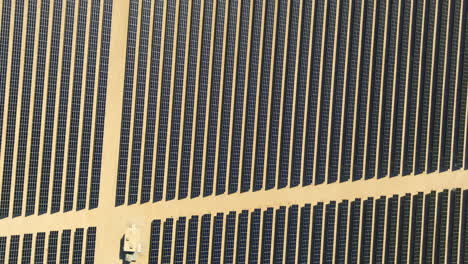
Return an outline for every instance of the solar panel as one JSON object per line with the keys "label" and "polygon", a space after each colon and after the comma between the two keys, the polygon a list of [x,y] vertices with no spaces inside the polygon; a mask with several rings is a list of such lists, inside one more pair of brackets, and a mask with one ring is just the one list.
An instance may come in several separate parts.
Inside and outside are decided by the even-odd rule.
{"label": "solar panel", "polygon": [[84,259],[86,264],[90,263],[94,263],[95,252],[96,242],[96,227],[90,227],[87,229],[86,240],[86,244],[85,255]]}
{"label": "solar panel", "polygon": [[60,264],[62,264],[69,263],[70,249],[71,234],[71,230],[64,230],[62,233],[61,239],[60,254]]}
{"label": "solar panel", "polygon": [[37,234],[35,241],[35,251],[34,262],[37,263],[42,263],[44,260],[45,242],[45,232],[41,232]]}
{"label": "solar panel", "polygon": [[56,263],[57,259],[58,247],[58,240],[59,232],[57,231],[51,231],[49,234],[48,240],[47,259],[47,263],[49,264]]}
{"label": "solar panel", "polygon": [[158,262],[159,244],[160,231],[160,227],[161,223],[160,220],[154,220],[151,224],[150,244],[149,254],[149,262]]}
{"label": "solar panel", "polygon": [[21,257],[21,263],[30,263],[31,261],[32,242],[32,238],[33,238],[32,234],[25,234],[23,237],[23,241]]}
{"label": "solar panel", "polygon": [[73,264],[77,263],[81,263],[82,259],[83,251],[84,229],[83,228],[79,228],[75,230],[74,234],[73,243],[73,247],[72,262]]}
{"label": "solar panel", "polygon": [[8,263],[11,264],[15,264],[18,262],[19,254],[19,244],[20,236],[18,235],[12,235],[10,241],[10,246],[8,259]]}

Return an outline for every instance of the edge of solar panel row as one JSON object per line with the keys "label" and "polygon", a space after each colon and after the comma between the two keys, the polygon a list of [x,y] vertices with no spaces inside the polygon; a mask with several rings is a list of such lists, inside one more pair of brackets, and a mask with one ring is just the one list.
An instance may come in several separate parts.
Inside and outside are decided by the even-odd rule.
{"label": "edge of solar panel row", "polygon": [[[60,231],[40,232],[33,234],[29,233],[21,235],[13,235],[9,237],[0,236],[0,263],[17,263],[21,260],[21,263],[84,263],[89,264],[94,263],[96,236],[96,227],[90,227],[88,228],[78,228],[74,230],[68,229]],[[86,238],[83,237],[86,231]]]}
{"label": "edge of solar panel row", "polygon": [[[151,224],[149,263],[232,263],[236,262],[263,263],[303,263],[311,261],[313,263],[355,263],[359,255],[360,261],[409,262],[431,261],[432,255],[442,262],[461,263],[465,260],[468,226],[466,215],[468,206],[468,190],[453,189],[436,192],[363,198],[358,198],[352,201],[346,200],[338,202],[332,201],[325,203],[271,207],[199,215],[154,220]],[[439,224],[437,229],[432,228],[436,220]]]}

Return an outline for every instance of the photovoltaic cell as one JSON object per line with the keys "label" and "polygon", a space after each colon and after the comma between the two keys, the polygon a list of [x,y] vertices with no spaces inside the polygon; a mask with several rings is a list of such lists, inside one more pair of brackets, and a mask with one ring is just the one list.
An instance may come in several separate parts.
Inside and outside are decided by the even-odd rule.
{"label": "photovoltaic cell", "polygon": [[64,230],[62,233],[61,239],[60,254],[60,264],[65,264],[69,263],[70,249],[71,234],[71,230]]}
{"label": "photovoltaic cell", "polygon": [[58,231],[51,231],[49,234],[48,242],[47,259],[47,264],[51,264],[56,263],[57,259],[58,247],[58,235],[59,235]]}
{"label": "photovoltaic cell", "polygon": [[285,226],[286,216],[286,208],[283,206],[276,210],[275,219],[275,224],[274,229],[275,227],[273,246],[273,263],[281,263],[283,262],[284,250],[285,230],[286,230]]}
{"label": "photovoltaic cell", "polygon": [[435,225],[434,227],[435,219],[436,195],[435,191],[425,195],[424,208],[424,231],[422,249],[422,262],[432,262],[433,250],[434,237]]}
{"label": "photovoltaic cell", "polygon": [[43,232],[41,232],[37,234],[35,241],[34,261],[34,263],[43,263],[44,261],[45,242],[45,233]]}
{"label": "photovoltaic cell", "polygon": [[262,238],[261,259],[261,263],[270,263],[271,255],[272,240],[273,234],[273,213],[274,213],[272,208],[270,208],[263,212],[263,216],[262,223],[263,223],[262,230]]}
{"label": "photovoltaic cell", "polygon": [[372,223],[373,214],[374,202],[373,198],[369,198],[363,202],[362,221],[361,235],[360,246],[361,250],[360,257],[360,262],[366,263],[370,262],[372,235],[373,226]]}
{"label": "photovoltaic cell", "polygon": [[161,257],[161,261],[164,263],[170,263],[171,259],[172,236],[173,234],[173,220],[174,219],[170,218],[164,222],[163,232],[162,236],[163,236],[162,244]]}
{"label": "photovoltaic cell", "polygon": [[210,237],[211,231],[210,233],[211,225],[211,215],[207,214],[206,214],[201,217],[201,227],[199,237],[199,250],[197,263],[208,263],[209,259],[208,260],[210,248]]}
{"label": "photovoltaic cell", "polygon": [[31,261],[32,242],[32,234],[25,234],[23,237],[23,241],[21,259],[21,263],[30,263]]}
{"label": "photovoltaic cell", "polygon": [[184,253],[185,233],[187,232],[185,231],[186,225],[186,217],[182,217],[177,220],[176,227],[176,232],[175,241],[176,241],[175,245],[174,254],[174,258],[173,262],[176,263],[183,263]]}
{"label": "photovoltaic cell", "polygon": [[238,215],[237,234],[237,243],[235,253],[236,251],[236,263],[244,263],[246,260],[247,253],[246,253],[248,242],[247,236],[248,236],[247,232],[248,226],[248,212],[246,211],[241,211],[243,212]]}
{"label": "photovoltaic cell", "polygon": [[[96,227],[91,227],[87,229],[86,240],[86,246],[84,259],[86,264],[89,264],[94,263],[95,250],[96,244]],[[50,241],[49,244],[50,246]]]}
{"label": "photovoltaic cell", "polygon": [[159,220],[153,220],[151,224],[150,244],[149,253],[148,252],[149,258],[149,263],[156,263],[158,262],[159,252],[160,231],[161,221]]}
{"label": "photovoltaic cell", "polygon": [[74,234],[73,247],[72,262],[73,264],[77,263],[81,263],[82,259],[83,244],[84,234],[84,230],[83,228],[79,228],[75,230]]}
{"label": "photovoltaic cell", "polygon": [[211,260],[210,263],[222,263],[221,260],[221,252],[223,233],[222,231],[223,227],[223,215],[222,213],[218,213],[214,218],[212,238]]}
{"label": "photovoltaic cell", "polygon": [[[408,253],[409,229],[410,211],[411,203],[412,203],[410,195],[406,195],[400,198],[400,207],[399,228],[398,239],[399,239],[398,243],[397,260],[400,261],[405,261],[407,258],[409,253]],[[414,244],[415,246],[420,244],[420,236],[417,237],[418,241]],[[413,201],[413,211],[415,208],[415,201]],[[415,221],[412,222],[417,224],[417,222]],[[421,228],[420,223],[419,224],[419,228]],[[414,215],[411,217],[415,217]]]}
{"label": "photovoltaic cell", "polygon": [[309,254],[309,237],[311,221],[310,222],[311,212],[311,206],[308,204],[301,208],[300,219],[299,239],[298,243],[299,249],[297,258],[298,262],[306,262],[308,258]]}
{"label": "photovoltaic cell", "polygon": [[448,247],[447,256],[447,261],[455,263],[457,259],[459,240],[460,228],[459,223],[460,223],[461,193],[460,189],[455,189],[450,192],[450,204],[449,227],[448,240],[447,249]]}
{"label": "photovoltaic cell", "polygon": [[316,263],[320,263],[321,257],[322,234],[323,216],[323,203],[319,202],[321,203],[319,203],[313,207],[312,225],[311,247],[310,256],[311,262]]}
{"label": "photovoltaic cell", "polygon": [[[385,233],[386,231],[386,241],[384,241],[385,249],[385,257],[384,262],[391,262],[395,260],[396,252],[396,241],[397,234],[396,232],[398,224],[398,196],[394,195],[388,199],[387,211]],[[402,230],[401,232],[403,236],[400,240],[404,240],[408,241],[408,233],[409,235],[408,224],[401,226]]]}
{"label": "photovoltaic cell", "polygon": [[7,237],[0,237],[0,262],[4,263],[5,262],[6,254],[6,249]]}
{"label": "photovoltaic cell", "polygon": [[293,262],[297,259],[296,255],[297,241],[298,233],[297,235],[298,215],[298,207],[299,206],[295,205],[288,208],[288,219],[287,223],[288,223],[286,234],[286,250],[285,248],[286,254],[286,261],[289,262]]}
{"label": "photovoltaic cell", "polygon": [[349,228],[348,247],[348,261],[355,263],[357,262],[358,254],[358,248],[359,236],[361,225],[360,217],[361,213],[361,199],[357,199],[351,203],[350,216]]}
{"label": "photovoltaic cell", "polygon": [[230,212],[226,217],[226,221],[224,235],[224,257],[223,262],[226,263],[233,263],[234,251],[235,232],[236,224],[236,213],[234,212]]}
{"label": "photovoltaic cell", "polygon": [[372,245],[373,250],[372,255],[373,261],[379,263],[383,261],[384,247],[385,222],[386,201],[386,197],[382,197],[377,199],[375,203],[374,218],[374,227],[373,234],[374,232],[373,243],[373,247]]}
{"label": "photovoltaic cell", "polygon": [[188,226],[188,233],[187,248],[186,255],[187,255],[186,259],[187,263],[196,263],[196,252],[197,248],[198,228],[199,225],[198,216],[192,216],[189,221]]}
{"label": "photovoltaic cell", "polygon": [[18,262],[19,254],[19,244],[20,236],[18,235],[13,235],[15,236],[11,236],[10,242],[10,246],[8,259],[8,263],[11,264],[15,264]]}
{"label": "photovoltaic cell", "polygon": [[447,226],[447,220],[448,198],[448,191],[438,192],[437,207],[437,214],[436,223],[435,240],[434,257],[435,261],[441,262],[445,261],[446,243],[445,245],[447,233],[446,234]]}
{"label": "photovoltaic cell", "polygon": [[260,209],[256,209],[251,213],[250,214],[250,224],[249,245],[249,256],[248,261],[252,263],[253,262],[257,262],[259,253],[260,239],[260,233],[261,215],[261,211]]}
{"label": "photovoltaic cell", "polygon": [[[411,214],[411,232],[410,249],[410,253],[409,251],[411,261],[419,261],[420,254],[421,250],[421,237],[423,228],[422,225],[423,217],[422,219],[423,209],[424,197],[422,193],[413,196],[413,208]],[[401,253],[406,251],[404,247],[406,243],[401,241],[400,239],[398,247],[398,260],[403,260],[406,254]],[[400,213],[402,215],[408,211],[409,211],[408,203],[408,199],[401,198]],[[404,218],[400,216],[400,224]]]}
{"label": "photovoltaic cell", "polygon": [[345,200],[338,204],[338,209],[337,214],[338,214],[336,226],[336,230],[335,253],[335,259],[337,263],[345,263],[346,257],[346,242],[348,235],[348,228],[347,230],[348,222],[348,208],[349,204],[347,200]]}
{"label": "photovoltaic cell", "polygon": [[322,263],[333,263],[333,257],[335,234],[335,226],[336,202],[333,201],[326,205],[325,210],[325,221],[324,225],[325,225],[323,237],[323,252]]}

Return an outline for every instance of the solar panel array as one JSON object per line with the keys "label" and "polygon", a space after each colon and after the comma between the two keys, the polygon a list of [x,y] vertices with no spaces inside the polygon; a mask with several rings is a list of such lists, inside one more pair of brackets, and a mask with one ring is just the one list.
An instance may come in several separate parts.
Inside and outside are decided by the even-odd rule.
{"label": "solar panel array", "polygon": [[112,7],[112,0],[79,0],[75,1],[47,0],[10,1],[4,0],[1,7],[0,52],[0,144],[1,176],[0,217],[50,213],[98,207],[99,190],[107,83]]}
{"label": "solar panel array", "polygon": [[60,231],[40,232],[35,234],[13,235],[9,237],[0,236],[0,263],[46,263],[50,264],[61,263],[84,263],[89,264],[94,263],[94,259],[96,235],[96,227],[90,227],[86,229],[80,228],[73,230],[67,229]]}
{"label": "solar panel array", "polygon": [[237,212],[197,215],[189,217],[170,218],[153,221],[151,227],[149,263],[336,263],[432,263],[465,263],[468,259],[468,190],[453,189],[436,192],[363,198],[362,199],[322,202],[315,204],[296,205],[244,210]]}
{"label": "solar panel array", "polygon": [[280,188],[464,169],[468,168],[467,156],[468,18],[468,4],[463,0],[443,1],[422,1],[302,0],[219,1],[213,0],[171,1],[130,0],[129,9],[119,159],[117,176],[116,205],[141,203]]}
{"label": "solar panel array", "polygon": [[[151,231],[138,241],[138,261],[149,256],[149,263],[383,263],[468,263],[468,191],[462,178],[468,171],[468,0],[128,0],[0,0],[0,220],[0,263],[95,263],[95,248],[100,250],[96,262],[124,260],[122,236],[129,224],[138,229],[152,219]],[[363,197],[363,188],[381,188],[386,182],[364,180],[422,174],[416,178],[402,178],[381,194],[403,193],[397,184],[431,182],[421,187],[424,192],[393,196]],[[63,230],[21,231],[25,224],[40,225],[42,219],[72,223],[75,218],[89,223]],[[327,201],[306,205],[306,196],[331,190]],[[270,189],[287,189],[278,192],[294,204],[269,202]],[[334,187],[341,186],[347,200],[338,200]],[[359,182],[318,188],[312,186],[363,180]],[[107,234],[96,244],[96,228]],[[245,203],[244,198],[259,199],[256,207]],[[104,133],[104,119],[110,127],[118,130]],[[440,188],[437,184],[447,179],[456,179]],[[105,191],[100,200],[101,172]],[[217,199],[192,199],[220,195]],[[192,206],[197,213],[184,211]],[[217,204],[230,200],[227,207]]]}

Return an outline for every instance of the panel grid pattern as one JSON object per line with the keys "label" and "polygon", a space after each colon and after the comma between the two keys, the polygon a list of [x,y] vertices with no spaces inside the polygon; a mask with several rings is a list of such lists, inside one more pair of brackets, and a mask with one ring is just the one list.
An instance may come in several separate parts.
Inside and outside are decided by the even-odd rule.
{"label": "panel grid pattern", "polygon": [[[15,1],[13,7],[10,1],[2,1],[2,15],[1,34],[2,48],[0,94],[0,121],[2,173],[1,179],[0,218],[26,215],[51,213],[97,207],[101,167],[103,127],[105,107],[112,7],[113,0],[82,0],[70,1],[48,0],[41,1],[32,0],[28,1]],[[14,34],[12,41],[8,42],[10,23]]]}
{"label": "panel grid pattern", "polygon": [[[94,258],[96,235],[96,227],[90,227],[86,229],[79,228],[74,231],[68,229],[60,231],[40,232],[33,234],[13,235],[9,237],[0,236],[0,263],[70,263],[70,256],[73,256],[71,260],[75,263],[94,263]],[[85,246],[84,262],[81,261],[82,251]],[[82,236],[85,229],[87,233],[85,238]],[[61,244],[57,243],[60,236],[61,238]],[[75,234],[72,242],[71,233]],[[61,252],[60,258],[57,256],[59,251]],[[9,247],[9,252],[4,251]]]}
{"label": "panel grid pattern", "polygon": [[[183,216],[177,220],[177,228],[173,228],[174,218],[153,221],[150,235],[151,251],[149,263],[155,263],[160,253],[165,264],[168,260],[185,258],[188,263],[208,262],[206,256],[211,255],[211,263],[233,263],[233,255],[237,262],[246,263],[246,253],[249,252],[249,262],[276,263],[344,263],[357,263],[356,257],[360,256],[361,260],[367,263],[371,261],[382,262],[385,255],[385,262],[407,262],[410,248],[404,241],[414,241],[422,237],[435,238],[435,240],[426,240],[423,244],[417,243],[411,244],[411,251],[427,252],[423,255],[411,254],[412,260],[419,262],[421,256],[427,260],[433,257],[442,262],[464,263],[464,246],[467,242],[465,232],[467,219],[459,218],[460,214],[466,214],[468,190],[454,189],[437,192],[375,197],[351,201],[345,200],[338,202],[319,203],[313,206],[309,204],[301,206],[295,205],[284,207],[244,210],[240,212],[218,213],[214,215],[206,214],[201,217],[193,216],[187,224]],[[423,194],[426,198],[422,205],[436,212],[438,221],[444,221],[437,230],[429,227],[434,223],[429,221],[414,209],[421,205]],[[197,229],[201,231],[199,244],[190,241],[191,233]],[[159,251],[157,246],[163,234],[163,249]],[[413,226],[418,222],[422,223],[423,232]],[[189,231],[189,242],[177,237],[184,237]],[[362,229],[358,232],[359,227],[355,223],[362,220]],[[192,252],[198,248],[198,260]],[[445,255],[446,250],[449,245],[451,254]],[[250,236],[245,232],[250,225]],[[255,235],[260,229],[262,236]],[[413,224],[408,223],[409,218],[413,219]],[[224,250],[224,260],[220,255]],[[362,245],[356,247],[358,240]],[[437,204],[433,199],[437,196]],[[201,224],[201,229],[196,228]]]}
{"label": "panel grid pattern", "polygon": [[[312,185],[342,181],[388,177],[466,169],[466,130],[466,37],[467,12],[465,4],[458,0],[438,4],[434,1],[367,1],[305,0],[281,1],[265,0],[252,2],[207,0],[188,2],[184,0],[167,2],[130,0],[125,79],[116,199],[116,205],[155,202],[214,195]],[[151,29],[153,40],[148,41]]]}

